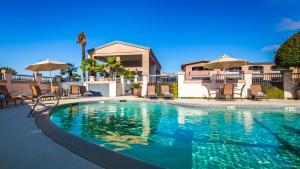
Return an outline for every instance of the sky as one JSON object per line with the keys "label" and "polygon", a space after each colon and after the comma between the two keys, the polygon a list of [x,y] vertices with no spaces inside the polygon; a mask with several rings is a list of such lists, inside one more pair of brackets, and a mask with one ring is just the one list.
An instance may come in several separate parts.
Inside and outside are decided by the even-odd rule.
{"label": "sky", "polygon": [[87,36],[87,49],[93,48],[112,41],[118,40],[145,46],[151,47],[162,66],[162,72],[175,72],[180,71],[180,65],[187,62],[201,60],[212,60],[224,54],[254,62],[273,61],[274,51],[288,38],[300,30],[300,0],[294,0],[130,0],[126,1],[108,0],[25,0],[0,0],[0,66],[9,66],[14,68],[21,74],[31,74],[24,69],[28,65],[48,58],[60,61],[73,63],[79,67],[81,60],[81,48],[76,42],[77,34],[83,30]]}

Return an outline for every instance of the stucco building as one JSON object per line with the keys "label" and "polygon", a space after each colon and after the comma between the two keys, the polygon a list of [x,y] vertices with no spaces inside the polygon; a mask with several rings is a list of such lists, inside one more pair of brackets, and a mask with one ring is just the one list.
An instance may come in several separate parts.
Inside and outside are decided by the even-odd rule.
{"label": "stucco building", "polygon": [[161,68],[161,66],[154,53],[151,49],[151,48],[134,44],[129,43],[120,41],[114,41],[110,43],[107,43],[98,47],[88,50],[88,57],[98,59],[96,60],[104,61],[106,57],[110,56],[114,56],[119,60],[121,61],[125,68],[129,69],[130,71],[135,72],[137,71],[139,75],[155,75],[160,74]]}

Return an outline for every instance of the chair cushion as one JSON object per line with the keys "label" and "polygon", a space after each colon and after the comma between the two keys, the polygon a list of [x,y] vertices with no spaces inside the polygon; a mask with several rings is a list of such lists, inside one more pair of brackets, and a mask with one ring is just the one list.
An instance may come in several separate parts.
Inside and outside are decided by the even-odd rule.
{"label": "chair cushion", "polygon": [[8,98],[7,97],[6,93],[0,92],[0,100],[4,99]]}

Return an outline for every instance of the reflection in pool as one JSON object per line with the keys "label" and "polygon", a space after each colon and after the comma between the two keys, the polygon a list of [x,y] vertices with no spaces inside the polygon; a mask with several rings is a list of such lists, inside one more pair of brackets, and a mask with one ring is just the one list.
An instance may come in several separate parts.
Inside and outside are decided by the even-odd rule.
{"label": "reflection in pool", "polygon": [[300,168],[300,112],[286,112],[279,110],[239,109],[233,110],[229,110],[218,108],[201,108],[171,105],[159,103],[137,102],[108,102],[102,103],[94,102],[61,106],[54,109],[50,118],[55,124],[71,133],[76,135],[86,140],[132,157],[160,166],[167,168],[181,169],[190,168]]}

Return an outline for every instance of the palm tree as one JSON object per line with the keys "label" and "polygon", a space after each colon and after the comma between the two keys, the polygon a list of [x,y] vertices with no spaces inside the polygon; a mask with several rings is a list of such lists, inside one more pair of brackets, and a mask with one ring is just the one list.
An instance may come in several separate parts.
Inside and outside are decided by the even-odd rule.
{"label": "palm tree", "polygon": [[69,68],[60,71],[60,74],[63,75],[68,75],[69,80],[70,79],[73,79],[78,78],[78,74],[76,73],[78,69],[78,67],[75,67],[75,65],[71,63],[67,63],[68,67]]}
{"label": "palm tree", "polygon": [[[84,32],[82,32],[78,34],[77,39],[77,44],[79,44],[81,46],[82,50],[82,63],[85,59],[85,52],[86,40],[86,36]],[[83,71],[83,78],[85,81],[86,77],[86,73],[87,72]]]}
{"label": "palm tree", "polygon": [[116,75],[115,73],[119,72],[123,67],[122,63],[121,62],[117,60],[115,56],[110,56],[106,58],[105,61],[106,68],[108,69],[111,77],[115,76]]}

